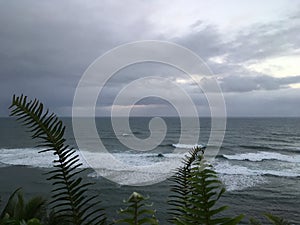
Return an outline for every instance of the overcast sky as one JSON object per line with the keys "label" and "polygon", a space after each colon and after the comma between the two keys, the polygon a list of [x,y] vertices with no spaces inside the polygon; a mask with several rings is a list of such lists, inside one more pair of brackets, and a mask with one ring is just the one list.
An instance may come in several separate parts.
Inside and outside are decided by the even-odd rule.
{"label": "overcast sky", "polygon": [[[7,116],[12,95],[23,93],[32,98],[37,97],[59,115],[71,115],[74,92],[83,73],[92,62],[104,53],[117,46],[128,42],[146,40],[162,40],[177,43],[194,51],[207,63],[221,86],[225,99],[228,116],[300,116],[300,1],[294,0],[214,1],[156,1],[131,0],[127,1],[80,1],[75,0],[39,1],[28,0],[20,1],[12,0],[8,1],[0,0],[0,74],[1,78],[0,89],[0,116]],[[102,116],[109,115],[112,102],[119,90],[133,80],[145,76],[163,76],[175,81],[190,93],[202,116],[207,114],[205,101],[199,93],[193,92],[193,83],[186,79],[176,69],[154,64],[132,66],[117,73],[106,86],[103,96],[98,102],[97,115]],[[132,110],[140,115],[161,114],[170,115],[177,114],[161,99],[144,99]],[[158,95],[166,89],[156,85]],[[138,95],[138,89],[131,94]]]}

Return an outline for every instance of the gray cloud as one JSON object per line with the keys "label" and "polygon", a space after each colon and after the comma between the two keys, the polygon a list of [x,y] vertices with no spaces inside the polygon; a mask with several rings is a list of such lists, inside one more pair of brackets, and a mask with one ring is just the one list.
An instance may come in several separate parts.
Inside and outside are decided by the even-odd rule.
{"label": "gray cloud", "polygon": [[263,75],[261,76],[230,76],[224,77],[219,79],[221,87],[224,92],[246,92],[260,90],[275,90],[285,88],[287,88],[289,84],[300,83],[300,76],[296,76],[283,78],[277,78],[269,76]]}
{"label": "gray cloud", "polygon": [[235,39],[227,44],[228,60],[233,63],[243,62],[250,61],[255,61],[268,58],[268,57],[290,55],[295,53],[300,47],[300,41],[299,37],[300,29],[300,18],[299,20],[300,10],[293,15],[294,16],[289,16],[280,20],[266,24],[256,24],[246,29],[239,32]]}
{"label": "gray cloud", "polygon": [[[87,4],[80,1],[66,1],[54,3],[47,1],[39,2],[28,0],[20,2],[16,1],[0,2],[0,74],[1,80],[0,89],[1,93],[0,100],[7,107],[13,93],[24,93],[30,96],[38,97],[56,110],[64,104],[71,105],[76,86],[83,72],[93,60],[112,48],[120,44],[147,36],[151,38],[151,25],[143,18],[143,10],[150,9],[136,1],[132,6],[121,2],[105,1],[98,2],[92,1]],[[6,110],[1,107],[0,116],[7,114]],[[135,11],[134,6],[140,9]]]}
{"label": "gray cloud", "polygon": [[293,14],[284,17],[272,22],[261,24],[255,24],[239,30],[236,34],[234,33],[227,34],[218,30],[218,26],[206,25],[201,21],[196,21],[192,27],[195,28],[193,32],[183,37],[174,39],[174,41],[187,47],[194,51],[206,60],[210,57],[226,55],[226,64],[233,65],[240,63],[244,63],[248,61],[256,61],[270,57],[295,54],[300,48],[300,41],[299,37],[300,29],[300,10],[296,10]]}
{"label": "gray cloud", "polygon": [[197,53],[200,57],[206,60],[210,57],[217,56],[223,54],[224,54],[225,44],[223,39],[222,41],[222,34],[218,31],[217,27],[211,25],[207,25],[202,28],[201,29],[194,32],[185,36],[186,37],[175,38],[173,41],[186,47]]}
{"label": "gray cloud", "polygon": [[244,92],[239,94],[229,93],[225,93],[225,97],[227,110],[228,115],[235,116],[258,116],[265,117],[263,116],[274,117],[281,117],[290,116],[299,117],[300,113],[300,108],[298,107],[300,103],[300,96],[299,90],[295,89],[280,89],[282,90],[270,91]]}

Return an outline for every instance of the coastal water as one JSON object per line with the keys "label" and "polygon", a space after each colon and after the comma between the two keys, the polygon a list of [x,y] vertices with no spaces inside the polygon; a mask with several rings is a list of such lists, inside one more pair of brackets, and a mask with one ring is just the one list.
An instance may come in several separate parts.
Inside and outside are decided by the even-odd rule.
{"label": "coastal water", "polygon": [[[294,224],[300,224],[300,118],[229,118],[222,146],[215,159],[212,163],[226,187],[227,193],[221,198],[221,202],[230,206],[227,215],[242,213],[252,216],[259,216],[265,212],[270,212],[288,219]],[[30,134],[13,119],[3,118],[0,121],[0,196],[8,195],[14,186],[24,186],[30,189],[24,190],[32,194],[37,193],[48,193],[51,188],[49,182],[44,181],[44,177],[38,172],[48,170],[52,165],[53,154],[39,154],[34,141],[30,139]],[[180,143],[181,124],[179,118],[164,118],[167,126],[167,132],[165,138],[154,150],[145,152],[135,151],[123,145],[120,140],[132,135],[142,139],[147,138],[150,134],[148,125],[150,118],[130,118],[132,133],[126,133],[121,130],[112,130],[110,118],[97,118],[96,122],[100,138],[108,152],[124,163],[135,166],[147,165],[162,162],[170,162],[183,157],[183,153],[195,145],[206,145],[210,134],[210,119],[200,118],[200,137],[197,143]],[[96,183],[93,191],[101,194],[105,206],[108,210],[108,215],[114,215],[116,210],[122,206],[122,200],[128,197],[132,191],[137,190],[151,197],[150,201],[154,203],[161,224],[166,224],[167,197],[169,193],[169,182],[165,181],[148,186],[133,187],[116,184],[106,180],[89,170],[86,177]],[[104,170],[110,168],[109,162],[105,160],[107,156],[93,148],[95,145],[96,139],[86,137],[84,141],[88,148],[80,150],[92,158],[103,157],[103,162],[99,167]],[[66,138],[69,144],[76,147],[76,142],[72,131],[71,118],[62,118],[67,127]],[[135,176],[124,176],[123,180],[134,179],[141,180],[156,173],[164,173],[164,169],[157,168],[153,170],[148,170],[146,174],[135,174]],[[183,131],[192,134],[199,128],[191,124],[190,129]],[[89,163],[82,156],[83,167],[89,167]],[[173,152],[175,148],[182,149],[182,154]],[[247,216],[242,223],[247,224]],[[121,173],[123,168],[115,169]],[[162,153],[165,157],[156,157]]]}

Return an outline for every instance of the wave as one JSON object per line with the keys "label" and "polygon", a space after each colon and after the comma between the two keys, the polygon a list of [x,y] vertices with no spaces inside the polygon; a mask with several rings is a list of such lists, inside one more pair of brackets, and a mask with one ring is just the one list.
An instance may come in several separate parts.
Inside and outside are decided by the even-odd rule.
{"label": "wave", "polygon": [[[180,166],[180,162],[185,154],[179,153],[163,153],[163,157],[158,157],[158,153],[139,153],[139,154],[128,152],[113,153],[113,156],[124,163],[124,165],[117,168],[111,163],[111,154],[96,152],[85,152],[83,157],[80,150],[78,151],[82,164],[83,162],[82,168],[90,168],[89,163],[101,157],[101,165],[95,169],[100,169],[104,173],[113,176],[119,176],[120,180],[124,179],[124,183],[129,182],[135,182],[135,180],[142,180],[146,177],[155,176],[158,174],[164,174],[167,178],[171,173],[162,162],[166,162],[170,165],[176,167]],[[227,187],[228,190],[239,190],[257,185],[261,183],[265,182],[265,177],[269,176],[284,177],[289,177],[291,178],[300,176],[300,171],[298,170],[277,168],[278,170],[257,168],[253,169],[240,165],[231,165],[230,161],[219,160],[217,158],[213,163],[214,167]],[[0,149],[0,167],[12,165],[23,165],[32,167],[49,168],[53,167],[52,162],[56,157],[50,152],[38,154],[39,148],[24,148],[22,149]],[[136,171],[133,166],[143,166],[148,165],[156,163],[152,170],[146,170]],[[245,157],[243,154],[228,156],[242,159],[251,157]],[[130,171],[130,177],[127,171]],[[258,158],[256,155],[256,161]],[[280,156],[282,158],[281,153]]]}
{"label": "wave", "polygon": [[[85,151],[82,156],[82,151],[78,151],[78,153],[82,164],[81,168],[90,168],[93,164],[93,169],[107,178],[117,179],[119,184],[130,184],[134,185],[139,184],[147,184],[150,177],[153,180],[161,181],[165,180],[172,175],[174,171],[180,164],[184,154],[178,154],[164,153],[163,156],[158,156],[158,153],[142,153],[136,154],[128,152],[115,153],[93,152]],[[53,168],[52,161],[57,158],[50,152],[37,154],[42,149],[32,148],[27,148],[25,149],[0,149],[0,165],[8,166],[13,165],[23,165],[31,167],[46,168]],[[116,167],[115,160],[119,160],[120,163]]]}
{"label": "wave", "polygon": [[273,148],[266,146],[251,145],[239,145],[239,147],[246,148],[247,149],[262,150],[273,150]]}
{"label": "wave", "polygon": [[187,149],[191,149],[197,147],[203,147],[203,145],[199,144],[182,144],[178,143],[176,144],[172,144],[172,146],[176,148]]}
{"label": "wave", "polygon": [[[99,158],[103,159],[103,163],[100,168],[107,168],[111,167],[109,159],[112,155],[117,159],[123,162],[132,166],[143,166],[148,165],[165,160],[176,160],[184,158],[184,154],[163,153],[163,157],[158,157],[159,153],[142,153],[138,154],[126,151],[127,152],[109,153],[84,151],[84,156],[81,151],[77,151],[79,157],[83,164],[82,167],[86,168],[90,167],[87,161]],[[22,165],[35,167],[46,168],[51,168],[53,160],[57,159],[55,155],[51,152],[37,153],[43,149],[36,148],[18,148],[16,149],[0,149],[0,165]]]}
{"label": "wave", "polygon": [[275,152],[268,152],[260,151],[262,152],[250,153],[245,153],[241,154],[229,155],[223,154],[222,156],[227,159],[231,160],[246,161],[258,162],[266,160],[274,160],[286,162],[296,163],[300,163],[300,155],[287,155]]}
{"label": "wave", "polygon": [[287,146],[282,149],[281,150],[293,153],[298,153],[299,155],[300,151],[300,147],[291,146]]}
{"label": "wave", "polygon": [[298,179],[300,176],[300,170],[298,173],[291,169],[280,170],[258,169],[251,169],[247,167],[239,165],[233,165],[227,161],[215,161],[214,165],[213,165],[220,178],[225,185],[228,191],[243,190],[243,189],[253,187],[268,182],[267,177],[285,177],[291,179]]}
{"label": "wave", "polygon": [[287,139],[283,139],[272,137],[260,137],[257,139],[270,142],[283,143],[292,143],[291,140]]}
{"label": "wave", "polygon": [[278,136],[293,137],[299,137],[299,134],[297,133],[290,133],[276,132],[271,132],[271,135],[274,136]]}
{"label": "wave", "polygon": [[37,153],[42,150],[44,149],[34,148],[18,148],[16,149],[0,149],[0,156],[1,154],[0,162],[3,165],[22,165],[36,167],[44,168],[48,168],[52,167],[52,161],[56,159],[56,158],[51,152],[47,152],[40,154]]}
{"label": "wave", "polygon": [[220,174],[229,175],[235,175],[254,176],[267,176],[284,177],[288,177],[293,178],[300,177],[300,173],[298,173],[292,170],[293,169],[279,170],[259,169],[251,169],[247,167],[238,165],[232,165],[227,162],[223,163],[216,163],[214,166],[215,170]]}
{"label": "wave", "polygon": [[280,145],[268,146],[250,145],[240,145],[238,146],[247,149],[265,151],[281,151],[296,152],[300,153],[300,147],[295,146],[291,145],[294,143],[288,142],[290,144]]}
{"label": "wave", "polygon": [[[5,165],[21,165],[37,167],[51,168],[53,164],[52,163],[57,157],[50,152],[40,153],[37,152],[43,149],[33,148],[25,148],[21,149],[0,149],[0,164]],[[129,152],[121,152],[119,153],[112,153],[114,157],[130,165],[136,166],[153,164],[154,163],[164,161],[175,161],[183,158],[185,154],[177,153],[163,153],[163,157],[158,157],[158,153],[142,153],[138,154]],[[296,163],[300,163],[300,155],[284,155],[279,153],[269,152],[258,152],[256,153],[249,153],[230,155],[222,155],[221,157],[231,160],[259,162],[265,160],[275,160]],[[248,167],[235,165],[227,168],[228,162],[224,161],[216,160],[218,172],[222,173],[231,174],[258,175],[256,174],[265,175],[278,175],[289,176],[287,173],[271,172],[267,170],[249,170]],[[79,156],[83,164],[83,167],[90,167],[86,161],[87,160],[94,159],[100,156],[103,162],[102,168],[110,167],[109,157],[111,157],[111,153],[106,153],[85,151],[84,156],[78,151]],[[219,169],[220,165],[225,165],[225,168]],[[295,177],[295,174],[291,175]]]}

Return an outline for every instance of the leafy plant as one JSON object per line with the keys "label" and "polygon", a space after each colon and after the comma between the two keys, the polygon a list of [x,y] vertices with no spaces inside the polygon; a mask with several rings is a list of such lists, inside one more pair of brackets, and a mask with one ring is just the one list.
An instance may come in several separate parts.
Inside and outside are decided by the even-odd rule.
{"label": "leafy plant", "polygon": [[175,193],[170,196],[171,200],[169,202],[172,207],[171,212],[172,218],[169,220],[176,224],[204,224],[208,225],[215,224],[223,225],[228,224],[238,224],[244,215],[240,215],[233,218],[221,217],[217,215],[228,208],[227,206],[216,207],[217,202],[225,190],[217,176],[216,172],[212,170],[211,166],[204,161],[203,158],[204,149],[197,147],[192,150],[187,158],[183,161],[183,165],[171,180],[176,183],[172,187],[171,191]]}
{"label": "leafy plant", "polygon": [[189,201],[188,203],[188,198],[191,193],[190,183],[191,171],[191,167],[196,158],[199,153],[203,154],[205,149],[205,147],[201,148],[200,147],[196,147],[189,152],[189,154],[184,157],[183,162],[182,160],[183,165],[177,169],[175,175],[174,175],[169,179],[172,183],[170,190],[171,190],[171,194],[170,194],[168,203],[172,208],[169,209],[169,214],[171,215],[171,219],[169,219],[169,222],[174,223],[176,222],[177,218],[179,218],[186,214],[185,208],[189,208],[190,206]]}
{"label": "leafy plant", "polygon": [[40,224],[40,220],[43,220],[46,216],[46,211],[45,207],[46,205],[46,200],[39,196],[31,198],[28,202],[25,202],[23,195],[20,188],[11,194],[4,208],[1,213],[0,218],[0,224],[3,225],[9,224],[13,225],[26,224],[30,225]]}
{"label": "leafy plant", "polygon": [[83,170],[78,168],[82,165],[79,161],[79,157],[75,150],[68,145],[66,145],[64,137],[65,127],[53,112],[51,115],[47,109],[45,112],[43,104],[36,99],[33,101],[28,101],[26,96],[22,95],[18,97],[14,96],[10,107],[11,111],[11,116],[15,116],[25,126],[29,128],[33,139],[39,139],[38,147],[46,148],[38,153],[51,151],[57,158],[54,162],[54,169],[48,173],[49,177],[48,180],[51,180],[54,187],[51,204],[56,217],[60,217],[60,222],[64,224],[70,223],[76,225],[105,224],[106,218],[102,208],[96,207],[101,201],[93,201],[97,196],[86,197],[87,190],[91,183],[84,183],[82,178],[78,176]]}
{"label": "leafy plant", "polygon": [[[265,213],[264,215],[269,221],[270,222],[275,225],[291,225],[291,223],[284,219],[278,216],[276,216],[270,213]],[[252,218],[250,218],[250,224],[253,225],[262,225],[261,222],[256,219]]]}
{"label": "leafy plant", "polygon": [[254,218],[250,218],[249,220],[249,224],[252,225],[261,225],[260,221],[258,221],[258,220]]}
{"label": "leafy plant", "polygon": [[147,199],[146,198],[140,194],[136,192],[133,192],[129,199],[124,202],[130,205],[126,208],[119,211],[119,214],[124,215],[125,215],[125,218],[115,221],[116,224],[121,223],[123,223],[131,225],[140,225],[144,224],[157,225],[158,221],[155,216],[155,211],[151,209],[147,209],[147,207],[149,207],[153,205],[148,205],[143,202]]}

